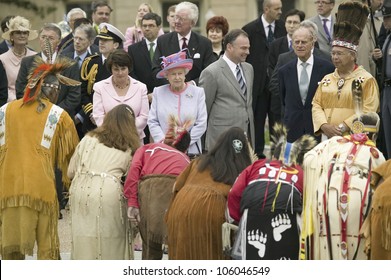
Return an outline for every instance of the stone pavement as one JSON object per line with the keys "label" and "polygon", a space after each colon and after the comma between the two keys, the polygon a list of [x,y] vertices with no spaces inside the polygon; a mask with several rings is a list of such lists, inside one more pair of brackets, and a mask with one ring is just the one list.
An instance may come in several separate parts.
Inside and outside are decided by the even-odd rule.
{"label": "stone pavement", "polygon": [[[69,210],[62,210],[63,218],[64,219],[59,220],[58,223],[58,230],[60,242],[60,249],[61,259],[64,260],[70,260],[71,242],[70,217]],[[134,254],[135,260],[141,260],[141,251],[135,251]],[[26,256],[27,261],[28,260],[36,260],[37,256],[35,251],[33,256]],[[163,260],[167,260],[167,256],[165,253],[163,256]]]}

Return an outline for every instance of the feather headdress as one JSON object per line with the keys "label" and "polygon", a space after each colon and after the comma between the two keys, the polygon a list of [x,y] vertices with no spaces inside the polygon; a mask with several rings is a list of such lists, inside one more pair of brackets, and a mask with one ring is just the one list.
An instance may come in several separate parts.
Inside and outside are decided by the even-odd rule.
{"label": "feather headdress", "polygon": [[41,93],[41,88],[43,83],[45,79],[48,75],[52,75],[56,76],[59,82],[67,86],[77,86],[81,84],[79,81],[71,79],[60,74],[62,71],[72,66],[76,62],[64,57],[59,57],[51,64],[53,54],[52,47],[48,39],[45,44],[45,52],[48,58],[48,62],[46,64],[40,56],[36,56],[33,65],[32,69],[29,74],[27,84],[25,90],[23,99],[23,103],[27,103],[36,100]]}
{"label": "feather headdress", "polygon": [[191,119],[187,119],[182,123],[181,124],[178,118],[171,114],[168,118],[168,123],[169,127],[166,133],[164,141],[165,144],[175,147],[178,143],[182,141],[184,135],[188,133],[190,128],[193,124],[195,122]]}
{"label": "feather headdress", "polygon": [[357,51],[359,40],[368,18],[370,11],[367,5],[361,3],[356,1],[349,1],[341,3],[338,7],[338,10],[336,16],[336,22],[334,25],[334,39],[331,46],[337,46],[347,48],[354,51]]}
{"label": "feather headdress", "polygon": [[277,123],[273,126],[274,133],[272,139],[271,150],[273,157],[282,162],[285,166],[301,165],[303,162],[304,154],[313,148],[317,143],[314,137],[310,135],[302,135],[299,139],[292,143],[287,141],[287,130],[285,126],[281,124]]}

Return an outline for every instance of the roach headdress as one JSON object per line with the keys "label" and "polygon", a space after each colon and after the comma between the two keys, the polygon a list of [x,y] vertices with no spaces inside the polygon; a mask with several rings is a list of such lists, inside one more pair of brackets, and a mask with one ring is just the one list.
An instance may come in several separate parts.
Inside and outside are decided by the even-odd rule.
{"label": "roach headdress", "polygon": [[189,134],[189,130],[192,125],[193,125],[194,121],[190,119],[186,120],[182,123],[178,120],[178,118],[173,115],[169,115],[168,123],[169,127],[167,131],[165,136],[164,143],[170,146],[175,147],[182,141],[185,134]]}
{"label": "roach headdress", "polygon": [[346,48],[355,51],[357,51],[359,40],[368,18],[369,12],[370,12],[368,6],[357,1],[349,1],[341,3],[338,7],[338,10],[336,16],[336,22],[334,25],[334,39],[331,46],[337,46]]}
{"label": "roach headdress", "polygon": [[67,86],[77,86],[81,84],[80,82],[61,75],[62,71],[72,66],[76,62],[64,57],[63,58],[59,57],[52,63],[52,53],[53,55],[52,47],[49,41],[50,40],[46,40],[45,46],[46,54],[48,54],[48,63],[44,62],[40,56],[36,56],[33,64],[34,66],[30,72],[28,77],[28,81],[25,90],[23,99],[23,103],[27,103],[36,100],[40,96],[41,92],[41,88],[43,83],[45,79],[48,75],[52,75],[56,76],[59,82]]}
{"label": "roach headdress", "polygon": [[287,141],[287,130],[284,125],[277,123],[273,126],[274,133],[272,136],[271,150],[273,157],[282,162],[285,166],[301,165],[303,162],[304,154],[313,148],[317,143],[314,137],[310,135],[302,135],[299,139],[292,143]]}

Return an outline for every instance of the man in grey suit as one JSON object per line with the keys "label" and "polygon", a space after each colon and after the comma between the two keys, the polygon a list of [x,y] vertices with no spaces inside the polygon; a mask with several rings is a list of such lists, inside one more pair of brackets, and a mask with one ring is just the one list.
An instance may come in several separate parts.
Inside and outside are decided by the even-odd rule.
{"label": "man in grey suit", "polygon": [[332,14],[332,11],[335,5],[335,0],[316,0],[315,2],[317,13],[317,15],[309,19],[317,25],[318,29],[318,34],[317,38],[320,50],[330,55],[331,49],[331,45],[333,33],[333,26],[335,22],[335,18]]}
{"label": "man in grey suit", "polygon": [[232,127],[240,127],[245,131],[251,144],[254,145],[254,120],[252,108],[252,94],[254,73],[251,64],[245,62],[249,53],[250,45],[247,33],[240,29],[233,29],[224,37],[224,45],[225,53],[219,60],[211,64],[200,73],[199,85],[204,88],[205,93],[208,117],[208,127],[206,133],[206,140],[205,144],[206,150],[210,150],[215,144],[216,139],[226,130]]}

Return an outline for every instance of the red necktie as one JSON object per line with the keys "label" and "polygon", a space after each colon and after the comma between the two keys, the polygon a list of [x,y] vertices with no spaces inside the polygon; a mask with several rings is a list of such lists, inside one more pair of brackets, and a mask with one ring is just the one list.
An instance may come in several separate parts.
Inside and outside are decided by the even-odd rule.
{"label": "red necktie", "polygon": [[186,44],[187,39],[188,38],[184,37],[181,39],[183,40],[182,47],[181,49],[185,49],[188,48],[187,42]]}

